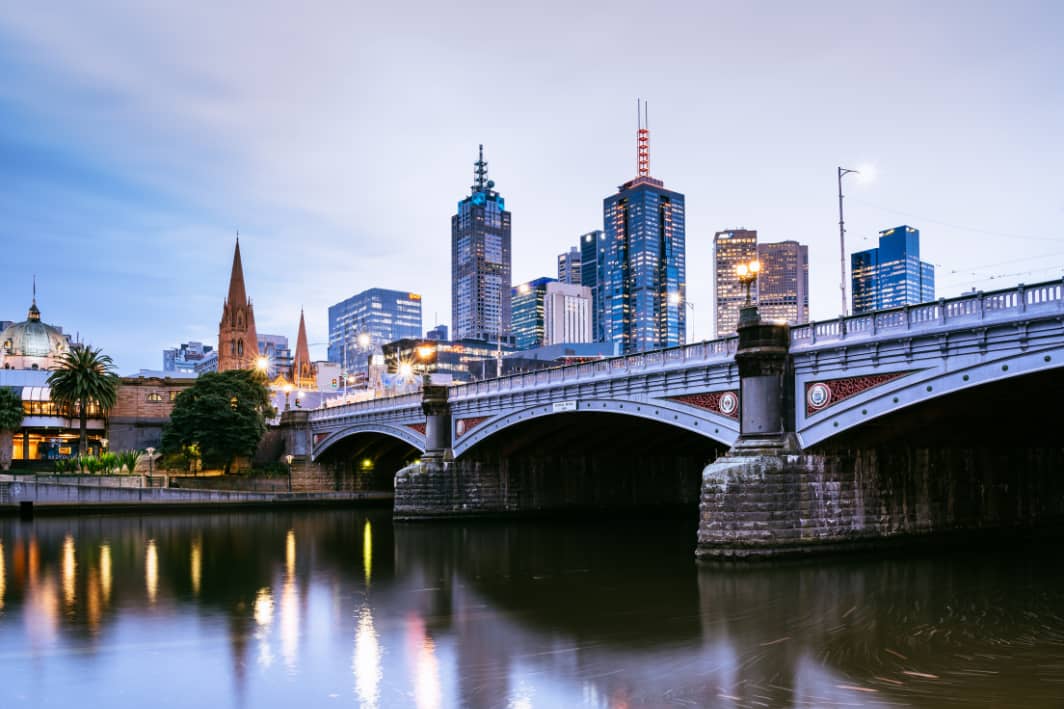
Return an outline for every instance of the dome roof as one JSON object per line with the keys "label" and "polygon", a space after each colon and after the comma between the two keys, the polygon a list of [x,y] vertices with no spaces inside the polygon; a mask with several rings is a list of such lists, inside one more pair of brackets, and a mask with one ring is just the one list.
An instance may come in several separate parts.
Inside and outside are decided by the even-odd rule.
{"label": "dome roof", "polygon": [[11,325],[0,334],[0,355],[7,356],[38,357],[48,357],[58,355],[67,349],[67,338],[55,328],[40,321],[40,313],[34,301],[30,308],[27,321]]}

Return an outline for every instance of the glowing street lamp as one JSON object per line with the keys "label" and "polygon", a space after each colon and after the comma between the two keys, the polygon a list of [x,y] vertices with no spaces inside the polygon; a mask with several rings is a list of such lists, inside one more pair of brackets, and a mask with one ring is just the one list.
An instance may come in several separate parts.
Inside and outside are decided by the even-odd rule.
{"label": "glowing street lamp", "polygon": [[362,332],[358,335],[357,340],[358,345],[361,349],[365,349],[369,347],[371,343],[371,338],[368,332]]}
{"label": "glowing street lamp", "polygon": [[745,287],[745,293],[746,297],[745,306],[750,307],[752,303],[751,298],[751,286],[756,280],[761,269],[760,263],[756,258],[746,263],[739,263],[736,268],[736,273],[739,280]]}
{"label": "glowing street lamp", "polygon": [[285,457],[288,467],[288,491],[291,492],[292,490],[292,464],[295,457],[291,454],[287,454]]}
{"label": "glowing street lamp", "polygon": [[283,389],[285,396],[285,405],[284,410],[290,410],[290,395],[293,390],[293,387],[291,383],[286,382],[283,387]]}
{"label": "glowing street lamp", "polygon": [[255,367],[256,365],[256,370],[265,376],[268,372],[269,366],[269,358],[265,356],[259,356],[256,360]]}
{"label": "glowing street lamp", "polygon": [[149,483],[149,487],[152,487],[153,475],[153,462],[154,458],[155,448],[150,446],[145,449],[148,455],[149,465],[149,472],[148,477]]}

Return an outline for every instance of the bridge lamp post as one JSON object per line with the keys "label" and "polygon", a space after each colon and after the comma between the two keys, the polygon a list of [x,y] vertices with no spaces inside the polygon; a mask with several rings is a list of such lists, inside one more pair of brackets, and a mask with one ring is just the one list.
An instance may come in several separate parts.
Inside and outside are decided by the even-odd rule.
{"label": "bridge lamp post", "polygon": [[287,454],[285,457],[288,467],[288,492],[292,492],[292,465],[294,457],[292,454]]}
{"label": "bridge lamp post", "polygon": [[284,410],[289,412],[290,408],[290,395],[293,390],[293,387],[291,383],[286,382],[283,387],[283,389],[285,396],[285,403]]}
{"label": "bridge lamp post", "polygon": [[[695,304],[684,299],[678,291],[673,291],[668,295],[668,300],[671,305],[678,306],[682,305],[688,308],[693,312],[695,308]],[[692,321],[691,334],[692,341],[695,339],[693,323]]]}
{"label": "bridge lamp post", "polygon": [[424,385],[431,385],[431,372],[429,367],[437,361],[437,348],[435,344],[431,343],[423,343],[415,346],[415,356],[422,369]]}
{"label": "bridge lamp post", "polygon": [[845,227],[844,222],[842,180],[847,174],[855,174],[865,182],[874,178],[875,170],[872,165],[864,166],[860,170],[837,167],[838,200],[839,208],[840,259],[840,281],[841,313],[842,317],[847,317],[846,276],[846,270]]}
{"label": "bridge lamp post", "polygon": [[756,258],[746,263],[741,263],[736,266],[736,274],[740,283],[745,286],[745,304],[740,313],[740,322],[741,324],[758,320],[757,306],[752,303],[751,290],[752,286],[756,281],[761,269],[760,263]]}

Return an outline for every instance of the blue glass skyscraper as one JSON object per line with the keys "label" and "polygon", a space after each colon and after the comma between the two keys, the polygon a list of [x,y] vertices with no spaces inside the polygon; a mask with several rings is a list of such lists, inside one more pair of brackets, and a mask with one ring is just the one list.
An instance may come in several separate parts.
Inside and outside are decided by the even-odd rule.
{"label": "blue glass skyscraper", "polygon": [[581,236],[579,240],[581,259],[580,285],[590,288],[592,296],[592,342],[604,342],[608,340],[606,332],[605,283],[607,252],[604,231],[596,230]]}
{"label": "blue glass skyscraper", "polygon": [[920,260],[919,230],[905,225],[879,232],[879,247],[851,254],[851,276],[853,312],[857,314],[882,309],[931,301],[935,299],[934,278],[934,265]]}
{"label": "blue glass skyscraper", "polygon": [[504,198],[494,190],[494,182],[487,179],[487,164],[483,159],[483,146],[480,146],[479,158],[475,165],[475,178],[470,195],[459,201],[457,212],[452,218],[452,335],[455,340],[474,339],[489,342],[509,342],[511,318],[511,214],[505,210]]}
{"label": "blue glass skyscraper", "polygon": [[605,304],[606,334],[618,353],[624,354],[684,344],[686,331],[685,228],[685,195],[664,188],[663,182],[649,176],[648,130],[641,125],[637,131],[638,157],[637,161],[638,177],[620,186],[617,193],[604,199],[604,239],[606,251],[605,278]]}

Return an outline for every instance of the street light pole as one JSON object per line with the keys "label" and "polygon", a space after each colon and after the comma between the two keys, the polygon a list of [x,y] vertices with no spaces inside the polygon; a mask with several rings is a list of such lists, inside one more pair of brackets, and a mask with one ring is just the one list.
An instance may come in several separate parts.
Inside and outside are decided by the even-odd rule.
{"label": "street light pole", "polygon": [[839,218],[840,248],[840,282],[841,304],[841,314],[844,318],[847,314],[846,279],[846,266],[845,231],[843,211],[843,203],[842,178],[848,174],[859,174],[859,170],[847,169],[840,166],[837,168],[838,190]]}

